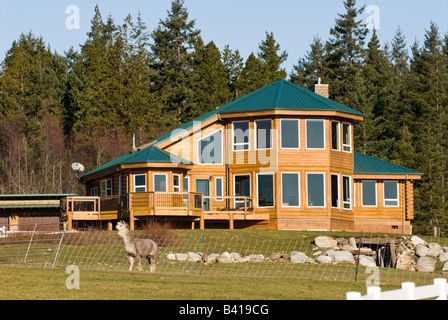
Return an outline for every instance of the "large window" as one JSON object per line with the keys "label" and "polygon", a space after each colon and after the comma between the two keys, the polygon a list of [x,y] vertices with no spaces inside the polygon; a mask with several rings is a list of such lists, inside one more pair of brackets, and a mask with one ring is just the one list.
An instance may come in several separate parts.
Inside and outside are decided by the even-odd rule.
{"label": "large window", "polygon": [[[235,175],[234,178],[234,196],[236,197],[241,196],[250,197],[251,192],[250,175]],[[244,207],[244,198],[236,198],[235,201],[235,208],[240,208]]]}
{"label": "large window", "polygon": [[331,174],[331,206],[334,208],[339,208],[339,175],[335,174]]}
{"label": "large window", "polygon": [[300,205],[299,196],[300,185],[299,182],[299,173],[282,173],[281,177],[282,187],[282,207],[297,207]]}
{"label": "large window", "polygon": [[370,180],[363,180],[361,184],[362,194],[362,206],[376,206],[377,204],[377,194],[376,181]]}
{"label": "large window", "polygon": [[325,137],[324,120],[306,120],[306,141],[307,143],[306,148],[309,149],[324,149],[325,147]]}
{"label": "large window", "polygon": [[273,191],[274,185],[274,175],[272,174],[257,174],[257,188],[258,186],[257,195],[257,199],[258,207],[273,207],[274,205],[274,189]]}
{"label": "large window", "polygon": [[351,125],[348,123],[343,123],[343,151],[347,152],[351,152]]}
{"label": "large window", "polygon": [[325,175],[322,173],[307,173],[307,203],[308,207],[325,207]]}
{"label": "large window", "polygon": [[297,119],[282,119],[281,122],[281,148],[292,149],[298,149],[299,147],[299,120]]}
{"label": "large window", "polygon": [[203,164],[222,164],[222,129],[214,133],[207,136],[199,140],[198,141],[198,163]]}
{"label": "large window", "polygon": [[342,186],[343,190],[343,209],[350,210],[351,208],[351,178],[348,176],[343,176],[343,182]]}
{"label": "large window", "polygon": [[161,191],[166,192],[167,190],[167,175],[165,174],[155,174],[153,175],[154,183],[154,191]]}
{"label": "large window", "polygon": [[135,175],[134,176],[134,192],[146,192],[146,174],[137,174]]}
{"label": "large window", "polygon": [[233,149],[234,151],[245,150],[249,150],[249,122],[247,121],[240,121],[236,122],[233,122]]}
{"label": "large window", "polygon": [[399,195],[398,188],[398,182],[396,181],[385,181],[383,182],[384,194],[384,206],[397,207],[399,206],[399,202],[398,193]]}
{"label": "large window", "polygon": [[339,139],[340,141],[339,135],[340,137],[339,130],[340,123],[337,121],[331,121],[331,137],[332,149],[335,150],[340,150],[339,143],[340,143]]}
{"label": "large window", "polygon": [[271,121],[270,119],[266,120],[256,120],[255,122],[256,134],[256,149],[270,149],[272,148]]}

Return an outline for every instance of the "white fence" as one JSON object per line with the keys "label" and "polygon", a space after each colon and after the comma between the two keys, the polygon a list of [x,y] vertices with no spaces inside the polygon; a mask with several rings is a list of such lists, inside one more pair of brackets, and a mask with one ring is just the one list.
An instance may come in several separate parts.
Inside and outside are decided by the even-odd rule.
{"label": "white fence", "polygon": [[361,296],[361,293],[357,292],[347,292],[346,296],[347,300],[418,300],[434,298],[437,300],[447,300],[448,288],[446,279],[442,278],[436,278],[433,285],[430,285],[415,287],[415,283],[411,282],[403,282],[401,289],[383,292],[381,292],[381,288],[377,286],[372,286],[367,288],[367,295]]}

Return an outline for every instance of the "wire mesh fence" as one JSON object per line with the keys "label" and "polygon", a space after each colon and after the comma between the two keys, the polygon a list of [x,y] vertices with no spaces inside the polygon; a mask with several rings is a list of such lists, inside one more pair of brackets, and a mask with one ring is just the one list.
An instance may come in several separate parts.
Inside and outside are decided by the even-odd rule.
{"label": "wire mesh fence", "polygon": [[[411,281],[418,284],[432,283],[434,278],[446,277],[444,267],[448,254],[446,239],[436,238],[426,239],[419,253],[417,245],[411,244],[410,237],[379,236],[375,234],[359,236],[333,236],[336,246],[329,248],[318,247],[313,236],[298,232],[287,239],[283,238],[273,239],[251,236],[229,233],[224,236],[220,234],[200,232],[186,232],[148,236],[141,232],[132,232],[133,239],[151,238],[158,244],[158,252],[156,263],[156,273],[160,275],[196,275],[213,277],[230,276],[238,277],[281,278],[339,281],[362,281],[372,285],[399,284],[405,281]],[[60,267],[75,265],[82,270],[112,270],[128,272],[129,263],[123,240],[115,231],[87,231],[66,234],[60,252],[56,265]],[[423,266],[418,265],[421,257],[427,257],[433,265],[433,269],[424,271]],[[424,252],[423,246],[430,250],[431,244],[438,244],[438,254]],[[143,272],[149,273],[150,265],[143,259]],[[402,256],[410,257],[409,265],[404,265],[400,260]]]}

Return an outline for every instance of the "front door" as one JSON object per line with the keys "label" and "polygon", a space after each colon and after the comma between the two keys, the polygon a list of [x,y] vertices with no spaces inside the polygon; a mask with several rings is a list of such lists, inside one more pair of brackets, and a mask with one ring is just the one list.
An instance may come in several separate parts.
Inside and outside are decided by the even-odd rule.
{"label": "front door", "polygon": [[[196,180],[196,192],[204,194],[202,195],[204,196],[209,196],[209,180],[205,180],[205,179],[203,180]],[[203,203],[204,207],[204,210],[207,211],[209,210],[209,199],[204,199]]]}

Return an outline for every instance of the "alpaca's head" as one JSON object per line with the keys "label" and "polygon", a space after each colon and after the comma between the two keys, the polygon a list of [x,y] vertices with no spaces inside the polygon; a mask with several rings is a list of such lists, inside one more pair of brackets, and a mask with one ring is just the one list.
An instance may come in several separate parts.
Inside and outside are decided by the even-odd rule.
{"label": "alpaca's head", "polygon": [[118,234],[120,235],[124,235],[128,233],[129,232],[129,228],[128,224],[123,221],[119,221],[116,226],[117,231],[118,229]]}

